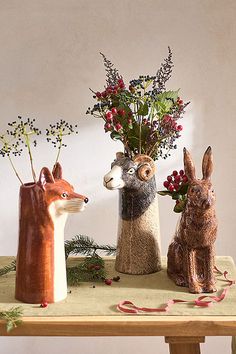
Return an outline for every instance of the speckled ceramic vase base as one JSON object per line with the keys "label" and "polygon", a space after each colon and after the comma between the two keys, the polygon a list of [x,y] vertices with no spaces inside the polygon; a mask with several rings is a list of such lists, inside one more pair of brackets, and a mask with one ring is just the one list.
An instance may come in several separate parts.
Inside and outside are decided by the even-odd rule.
{"label": "speckled ceramic vase base", "polygon": [[123,273],[135,275],[142,275],[157,272],[161,270],[160,240],[158,201],[157,197],[156,197],[145,213],[133,220],[120,220],[118,234],[117,252],[115,266],[116,271]]}

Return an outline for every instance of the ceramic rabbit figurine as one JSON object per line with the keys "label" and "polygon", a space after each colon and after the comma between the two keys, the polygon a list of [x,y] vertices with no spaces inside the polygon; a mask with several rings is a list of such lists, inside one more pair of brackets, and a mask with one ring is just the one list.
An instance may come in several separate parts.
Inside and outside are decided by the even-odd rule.
{"label": "ceramic rabbit figurine", "polygon": [[203,179],[196,179],[194,164],[189,152],[184,147],[184,162],[185,172],[189,181],[186,206],[183,212],[173,240],[168,249],[168,260],[167,271],[169,276],[177,285],[188,287],[191,293],[199,293],[203,292],[210,293],[216,291],[213,271],[214,267],[214,243],[216,239],[217,231],[217,221],[215,213],[215,196],[211,181],[211,176],[213,169],[212,150],[209,146],[203,157],[202,166]]}

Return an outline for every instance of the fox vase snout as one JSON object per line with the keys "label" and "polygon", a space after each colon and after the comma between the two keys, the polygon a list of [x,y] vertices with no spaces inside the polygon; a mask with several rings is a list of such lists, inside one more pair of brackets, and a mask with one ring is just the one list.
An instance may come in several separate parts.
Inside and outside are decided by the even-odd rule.
{"label": "fox vase snout", "polygon": [[104,177],[104,185],[108,190],[119,190],[119,216],[117,242],[117,249],[115,267],[117,271],[126,274],[141,275],[153,273],[161,270],[160,235],[159,214],[154,165],[152,160],[148,156],[142,155],[138,155],[134,160],[121,155],[113,162],[111,170]]}
{"label": "fox vase snout", "polygon": [[45,302],[52,303],[64,300],[67,296],[67,287],[66,268],[64,244],[64,228],[69,213],[76,213],[82,211],[88,200],[85,196],[75,193],[73,187],[54,172],[54,176],[49,170],[45,168],[42,169],[38,183],[30,183],[21,186],[19,200],[19,236],[17,258],[15,295],[16,299],[26,303],[33,303],[33,304]]}

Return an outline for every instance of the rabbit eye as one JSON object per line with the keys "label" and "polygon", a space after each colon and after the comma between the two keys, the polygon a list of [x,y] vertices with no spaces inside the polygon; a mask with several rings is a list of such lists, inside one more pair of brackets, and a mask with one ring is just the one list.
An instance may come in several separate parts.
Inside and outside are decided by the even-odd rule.
{"label": "rabbit eye", "polygon": [[133,168],[131,168],[126,172],[131,175],[135,173],[135,169]]}
{"label": "rabbit eye", "polygon": [[200,191],[198,187],[196,186],[195,186],[191,188],[191,192],[194,193],[199,193]]}
{"label": "rabbit eye", "polygon": [[68,196],[69,195],[65,192],[64,191],[61,195],[62,198],[67,198]]}

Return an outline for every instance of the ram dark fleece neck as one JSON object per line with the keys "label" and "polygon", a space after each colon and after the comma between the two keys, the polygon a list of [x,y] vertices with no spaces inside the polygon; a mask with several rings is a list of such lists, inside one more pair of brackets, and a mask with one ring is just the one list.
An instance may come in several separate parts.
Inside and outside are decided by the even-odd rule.
{"label": "ram dark fleece neck", "polygon": [[141,185],[139,189],[126,188],[120,189],[120,198],[119,200],[120,204],[120,215],[123,220],[130,220],[135,219],[141,216],[149,207],[154,200],[157,192],[154,176],[151,180],[146,182]]}

